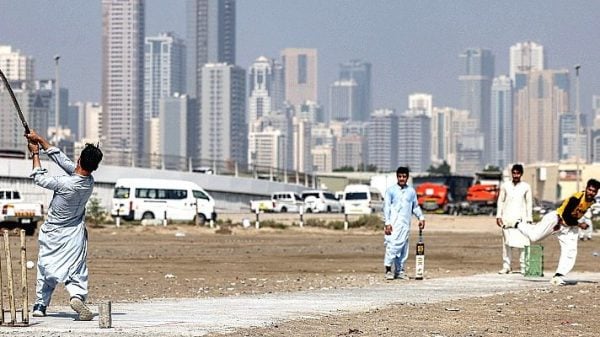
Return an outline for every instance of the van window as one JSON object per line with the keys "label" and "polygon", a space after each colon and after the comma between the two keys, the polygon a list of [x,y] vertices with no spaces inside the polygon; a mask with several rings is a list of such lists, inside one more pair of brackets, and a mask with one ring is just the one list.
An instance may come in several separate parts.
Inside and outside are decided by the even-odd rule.
{"label": "van window", "polygon": [[130,190],[129,188],[121,187],[116,187],[114,191],[113,198],[120,199],[128,199],[129,197]]}
{"label": "van window", "polygon": [[326,199],[333,200],[337,200],[334,194],[332,193],[324,193],[325,200]]}
{"label": "van window", "polygon": [[319,197],[319,193],[317,192],[306,192],[308,193],[303,193],[302,196],[305,200],[308,197],[312,196],[318,199]]}
{"label": "van window", "polygon": [[204,192],[197,190],[193,190],[193,197],[196,199],[200,199],[209,200],[209,198]]}
{"label": "van window", "polygon": [[18,191],[13,191],[13,199],[20,199],[20,195]]}
{"label": "van window", "polygon": [[345,194],[345,200],[367,200],[369,199],[366,192],[349,192]]}
{"label": "van window", "polygon": [[376,193],[371,193],[371,197],[373,201],[382,201],[383,199],[381,195],[382,194]]}
{"label": "van window", "polygon": [[295,200],[298,201],[302,201],[303,199],[297,194],[293,194]]}
{"label": "van window", "polygon": [[162,189],[138,188],[135,191],[136,198],[145,199],[160,199],[179,200],[187,198],[187,190]]}

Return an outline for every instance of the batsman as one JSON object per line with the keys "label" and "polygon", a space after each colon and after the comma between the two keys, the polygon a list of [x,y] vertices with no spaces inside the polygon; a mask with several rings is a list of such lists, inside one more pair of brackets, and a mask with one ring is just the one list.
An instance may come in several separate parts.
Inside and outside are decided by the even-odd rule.
{"label": "batsman", "polygon": [[[87,242],[87,230],[85,224],[85,206],[93,192],[94,179],[91,174],[97,169],[103,155],[100,149],[95,145],[87,144],[76,163],[71,160],[56,147],[49,144],[47,140],[30,130],[26,135],[33,166],[31,175],[36,185],[53,191],[53,196],[49,206],[47,219],[40,228],[38,237],[39,247],[37,270],[36,300],[34,304],[32,313],[34,317],[44,317],[57,283],[63,283],[70,296],[70,306],[78,315],[79,320],[88,321],[93,318],[93,314],[85,303],[88,293]],[[58,176],[49,176],[47,170],[41,167],[40,160],[40,147],[44,150],[49,158],[63,170],[66,175]]]}
{"label": "batsman", "polygon": [[[409,249],[409,238],[412,215],[416,216],[419,221],[418,225],[420,230],[423,230],[425,226],[425,218],[421,209],[418,204],[416,192],[412,187],[407,184],[409,176],[409,168],[400,166],[396,172],[397,184],[390,186],[385,193],[383,213],[385,222],[384,233],[385,254],[384,258],[385,276],[386,280],[401,279],[409,279],[404,271]],[[394,271],[392,271],[392,265],[394,265]]]}

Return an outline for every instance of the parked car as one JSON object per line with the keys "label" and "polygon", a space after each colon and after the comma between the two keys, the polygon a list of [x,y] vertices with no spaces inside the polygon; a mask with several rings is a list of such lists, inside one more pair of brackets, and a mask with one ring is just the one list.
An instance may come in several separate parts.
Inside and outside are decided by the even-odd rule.
{"label": "parked car", "polygon": [[342,205],[333,193],[321,190],[307,190],[302,192],[302,198],[304,201],[305,206],[305,210],[307,213],[314,212],[342,212]]}

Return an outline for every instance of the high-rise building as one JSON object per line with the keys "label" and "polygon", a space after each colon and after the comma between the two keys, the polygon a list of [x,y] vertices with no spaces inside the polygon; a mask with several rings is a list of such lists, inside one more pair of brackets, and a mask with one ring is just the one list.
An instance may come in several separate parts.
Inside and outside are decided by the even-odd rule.
{"label": "high-rise building", "polygon": [[245,102],[246,95],[245,78],[245,70],[237,66],[225,63],[207,63],[202,70],[202,105],[200,113],[200,132],[193,138],[199,141],[199,152],[195,157],[215,161],[234,161],[242,165],[247,165],[248,137],[245,113],[246,109]]}
{"label": "high-rise building", "polygon": [[[143,80],[144,76],[144,63],[145,5],[143,0],[102,0],[103,25],[102,70],[102,135],[104,147],[110,152],[131,152],[137,155],[125,155],[118,158],[120,164],[130,165],[132,159],[143,160],[144,112],[143,100],[144,96]],[[107,163],[118,159],[111,156],[106,156]]]}
{"label": "high-rise building", "polygon": [[456,137],[453,137],[453,133],[455,128],[455,121],[459,119],[459,116],[463,116],[468,117],[468,111],[464,110],[459,110],[449,107],[444,107],[440,108],[434,107],[432,111],[431,126],[431,137],[432,141],[431,145],[432,153],[432,163],[438,165],[442,164],[445,160],[450,166],[452,171],[455,171],[456,167]]}
{"label": "high-rise building", "polygon": [[308,101],[318,102],[317,83],[317,50],[305,48],[286,48],[281,53],[282,61],[285,74],[285,93],[286,101],[291,105],[298,105]]}
{"label": "high-rise building", "polygon": [[39,121],[43,119],[48,121],[43,123],[39,123],[31,121],[35,125],[34,129],[40,134],[45,134],[49,137],[53,137],[56,132],[56,121],[55,117],[57,112],[57,107],[56,100],[59,99],[59,128],[67,128],[68,124],[68,109],[69,93],[67,88],[60,88],[58,98],[56,87],[57,81],[54,79],[38,80],[33,81],[33,88],[32,93],[36,96],[35,103],[36,109],[32,116],[34,120]]}
{"label": "high-rise building", "polygon": [[357,85],[357,93],[356,91],[357,101],[356,108],[357,120],[365,121],[369,119],[369,115],[371,114],[372,106],[371,77],[371,63],[360,60],[349,60],[351,61],[340,64],[339,80],[354,80]]}
{"label": "high-rise building", "polygon": [[585,132],[582,132],[581,123],[579,129],[579,139],[577,139],[577,115],[573,112],[568,112],[566,113],[561,113],[559,117],[559,143],[560,155],[559,159],[562,160],[574,162],[578,159],[581,161],[586,162],[586,158],[588,157],[587,151],[588,147],[587,137],[585,137]]}
{"label": "high-rise building", "polygon": [[492,103],[491,107],[490,144],[490,160],[489,164],[503,168],[513,161],[513,112],[512,81],[508,76],[499,76],[493,79],[491,98]]}
{"label": "high-rise building", "polygon": [[162,158],[162,167],[168,169],[184,170],[188,167],[187,158],[187,134],[186,130],[188,111],[190,107],[189,96],[176,94],[168,97],[164,97],[159,100],[159,138],[159,152]]}
{"label": "high-rise building", "polygon": [[425,172],[431,164],[431,118],[420,112],[408,110],[404,113],[400,114],[398,118],[398,138],[397,155],[398,161],[397,165],[408,166],[412,172]]}
{"label": "high-rise building", "polygon": [[[26,140],[23,136],[23,128],[16,112],[12,101],[7,89],[2,85],[0,85],[0,148],[5,149],[26,149]],[[27,119],[31,128],[37,130],[36,125],[45,123],[47,128],[47,110],[45,110],[46,114],[46,118],[44,118],[44,114],[40,114],[35,111],[34,104],[34,96],[30,90],[26,89],[26,81],[12,82],[12,89],[24,115]],[[36,122],[36,118],[42,119]]]}
{"label": "high-rise building", "polygon": [[366,156],[368,164],[376,166],[379,171],[393,171],[398,165],[398,117],[394,110],[388,109],[380,109],[375,111],[371,114],[367,128],[367,150]]}
{"label": "high-rise building", "polygon": [[415,93],[408,96],[408,109],[414,111],[421,111],[429,117],[433,116],[432,115],[433,104],[432,99],[432,95],[424,93]]}
{"label": "high-rise building", "polygon": [[205,118],[202,114],[204,102],[202,96],[204,91],[202,87],[203,79],[202,70],[207,63],[221,63],[234,65],[236,61],[236,0],[187,0],[186,5],[187,16],[186,20],[187,28],[186,48],[187,52],[186,65],[187,92],[193,105],[193,109],[189,111],[188,120],[188,133],[189,137],[188,148],[188,153],[194,160],[209,159],[199,157],[201,151],[200,147],[201,123]]}
{"label": "high-rise building", "polygon": [[78,120],[79,140],[86,140],[90,142],[96,143],[100,141],[100,131],[102,128],[102,121],[101,117],[102,113],[102,107],[99,103],[89,102],[77,102],[72,105],[78,109]]}
{"label": "high-rise building", "polygon": [[24,81],[28,84],[34,80],[34,60],[32,57],[25,55],[19,50],[14,50],[10,45],[0,45],[0,68],[9,81]]}
{"label": "high-rise building", "polygon": [[248,164],[260,171],[268,170],[271,168],[284,168],[286,159],[286,144],[285,135],[278,129],[277,129],[270,126],[261,131],[250,132],[248,138]]}
{"label": "high-rise building", "polygon": [[527,73],[517,73],[514,90],[514,124],[515,135],[514,139],[515,145],[515,160],[526,164],[538,162],[554,162],[558,160],[559,156],[559,114],[569,111],[569,74],[567,70],[543,70],[541,71],[531,71]]}
{"label": "high-rise building", "polygon": [[186,75],[185,71],[186,61],[185,63],[186,55],[185,45],[182,39],[178,38],[172,33],[162,33],[157,36],[145,37],[144,73],[144,118],[147,119],[159,116],[159,99],[173,96],[175,93],[182,94],[186,93]]}
{"label": "high-rise building", "polygon": [[543,46],[531,41],[517,43],[510,47],[510,54],[509,75],[513,83],[516,79],[515,74],[518,72],[528,72],[534,70],[545,70],[545,55]]}
{"label": "high-rise building", "polygon": [[[491,133],[490,131],[491,87],[494,76],[494,56],[490,50],[481,48],[469,48],[463,52],[460,56],[463,66],[459,79],[461,83],[462,97],[462,108],[469,111],[471,118],[477,121],[477,127],[484,137],[484,146],[481,150],[486,156],[490,153],[489,149],[491,142],[490,137]],[[490,159],[485,157],[481,159],[486,163]],[[479,164],[483,165],[483,162]]]}
{"label": "high-rise building", "polygon": [[306,173],[311,173],[313,168],[312,163],[312,157],[310,149],[311,147],[311,123],[305,119],[297,117],[293,117],[292,121],[293,125],[293,170]]}
{"label": "high-rise building", "polygon": [[336,152],[334,148],[330,145],[318,145],[312,148],[311,147],[311,152],[313,164],[313,172],[332,172],[335,165],[335,160]]}
{"label": "high-rise building", "polygon": [[274,72],[274,62],[263,56],[261,56],[255,60],[249,70],[249,88],[248,111],[247,122],[250,124],[264,116],[269,116],[275,109],[272,95],[273,93],[276,80]]}
{"label": "high-rise building", "polygon": [[349,134],[349,135],[338,137],[336,141],[335,162],[335,168],[350,167],[354,168],[356,170],[364,169],[366,161],[366,145],[365,139],[363,136],[356,134]]}
{"label": "high-rise building", "polygon": [[329,117],[327,121],[333,120],[340,121],[360,121],[362,117],[359,114],[359,105],[358,86],[357,82],[352,79],[348,80],[339,80],[330,85],[329,92]]}
{"label": "high-rise building", "polygon": [[235,0],[187,0],[186,4],[187,22],[187,70],[188,92],[193,98],[201,96],[201,73],[203,66],[207,63],[219,63],[236,64],[236,36],[235,32],[236,20],[236,5]]}

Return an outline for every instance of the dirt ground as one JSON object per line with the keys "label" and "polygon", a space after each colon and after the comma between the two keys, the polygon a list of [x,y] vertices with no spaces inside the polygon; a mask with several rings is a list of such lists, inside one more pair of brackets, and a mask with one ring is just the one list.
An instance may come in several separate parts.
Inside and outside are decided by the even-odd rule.
{"label": "dirt ground", "polygon": [[[228,231],[186,225],[152,226],[122,226],[118,228],[108,225],[102,228],[89,228],[90,303],[108,300],[115,302],[136,301],[152,298],[175,298],[227,296],[331,288],[362,287],[386,282],[383,277],[382,259],[384,250],[382,233],[371,229],[331,230],[311,228],[261,229],[235,227]],[[227,336],[505,336],[599,336],[600,284],[580,283],[572,286],[548,287],[544,284],[539,289],[510,294],[431,304],[399,304],[360,314],[330,315],[317,319],[290,321],[268,327],[241,330]],[[426,279],[497,272],[501,266],[501,235],[492,217],[461,217],[429,216],[425,233],[426,253]],[[581,242],[575,271],[600,272],[600,236],[591,241]],[[552,237],[544,241],[545,268],[549,275],[556,266],[559,251],[557,240]],[[37,254],[36,237],[28,237],[28,258],[35,261]],[[56,290],[53,303],[67,304],[67,295],[62,286]],[[29,271],[30,303],[34,297],[35,268]],[[406,272],[414,274],[414,260],[412,248]],[[231,215],[233,223],[241,222],[240,216]],[[411,247],[415,246],[416,234],[412,232]],[[403,282],[421,282],[415,280],[403,281],[395,280],[401,287]],[[513,268],[518,269],[515,252]]]}

